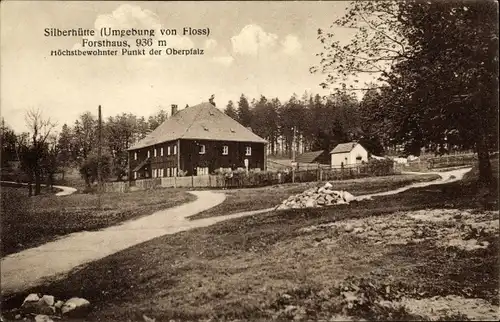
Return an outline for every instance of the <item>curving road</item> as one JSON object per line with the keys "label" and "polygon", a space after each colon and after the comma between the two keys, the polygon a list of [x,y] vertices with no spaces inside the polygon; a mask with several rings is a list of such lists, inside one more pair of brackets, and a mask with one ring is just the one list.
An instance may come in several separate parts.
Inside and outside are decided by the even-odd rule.
{"label": "curving road", "polygon": [[196,196],[196,200],[179,206],[159,211],[149,215],[98,231],[73,233],[52,242],[7,256],[1,260],[1,289],[2,295],[18,292],[40,284],[47,278],[52,278],[68,272],[75,267],[107,256],[127,248],[163,235],[172,234],[192,228],[211,224],[218,220],[196,222],[184,219],[221,203],[226,199],[224,194],[206,191],[190,192]]}
{"label": "curving road", "polygon": [[[220,204],[225,200],[225,194],[206,191],[188,192],[198,197],[195,201],[172,208],[167,209],[99,231],[74,233],[52,242],[7,256],[1,260],[1,291],[3,296],[15,292],[19,292],[42,283],[47,278],[62,278],[65,273],[78,266],[104,257],[154,238],[195,228],[209,226],[218,222],[230,219],[270,212],[276,208],[270,208],[196,220],[188,220],[187,217],[191,216]],[[461,180],[464,174],[471,168],[442,172],[435,172],[442,178],[434,181],[417,183],[394,190],[355,197],[359,200],[370,199],[371,197],[395,194],[414,188],[446,183]],[[61,195],[72,193],[71,189],[62,190]]]}
{"label": "curving road", "polygon": [[454,170],[442,172],[431,172],[427,173],[417,172],[402,172],[405,174],[417,174],[421,175],[428,174],[438,174],[441,178],[433,181],[425,182],[419,182],[411,184],[407,186],[392,190],[378,193],[357,196],[355,200],[361,200],[370,199],[377,196],[383,196],[396,194],[415,188],[420,188],[432,185],[436,185],[449,183],[461,180],[465,174],[471,170],[471,168],[463,168]]}
{"label": "curving road", "polygon": [[63,186],[52,186],[55,188],[63,190],[55,194],[57,196],[63,196],[70,195],[77,191],[77,189],[71,187]]}
{"label": "curving road", "polygon": [[[61,190],[61,191],[56,193],[55,196],[64,196],[72,194],[77,191],[77,189],[70,187],[64,186],[60,186],[54,185],[53,187]],[[14,184],[28,186],[28,183],[20,183],[12,181],[0,181],[5,183]],[[42,184],[42,186],[47,186],[44,184]]]}

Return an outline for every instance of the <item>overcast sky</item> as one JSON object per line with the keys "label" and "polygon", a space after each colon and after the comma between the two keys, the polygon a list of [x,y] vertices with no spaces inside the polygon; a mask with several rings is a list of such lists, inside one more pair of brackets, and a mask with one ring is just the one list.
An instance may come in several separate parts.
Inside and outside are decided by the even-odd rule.
{"label": "overcast sky", "polygon": [[[237,101],[242,92],[250,98],[257,98],[262,94],[269,98],[278,97],[283,103],[295,92],[300,96],[306,91],[325,94],[319,85],[325,78],[321,75],[310,75],[309,68],[320,61],[315,55],[321,51],[321,45],[317,39],[317,29],[330,27],[332,21],[344,13],[348,2],[148,2],[84,2],[64,1],[52,2],[2,1],[1,7],[1,114],[7,123],[17,131],[25,130],[24,112],[29,108],[40,108],[60,125],[74,122],[78,115],[86,111],[96,113],[98,104],[102,105],[104,117],[128,112],[147,117],[162,108],[170,110],[170,104],[178,104],[180,108],[206,101],[213,93],[218,107],[224,108],[229,100]],[[112,57],[72,57],[50,56],[50,51],[56,49],[73,49],[81,47],[82,38],[76,37],[44,37],[44,28],[99,28],[104,26],[115,28],[177,28],[180,32],[183,27],[210,28],[210,37],[163,37],[157,34],[155,39],[165,39],[176,48],[203,48],[206,55],[187,57],[162,56],[156,57],[119,56]],[[348,39],[353,31],[338,29],[335,36]]]}

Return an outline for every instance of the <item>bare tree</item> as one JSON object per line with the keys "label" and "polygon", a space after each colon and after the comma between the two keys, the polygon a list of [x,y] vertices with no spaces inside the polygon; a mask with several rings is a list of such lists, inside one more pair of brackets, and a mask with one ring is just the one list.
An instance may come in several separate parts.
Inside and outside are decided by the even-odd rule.
{"label": "bare tree", "polygon": [[30,196],[31,194],[31,188],[34,178],[35,184],[35,195],[39,194],[41,190],[42,164],[42,161],[46,153],[47,147],[47,140],[49,137],[56,124],[48,118],[45,119],[40,109],[34,109],[32,108],[26,112],[25,119],[26,123],[31,135],[31,141],[25,151],[24,158],[25,168],[27,171],[29,176]]}
{"label": "bare tree", "polygon": [[[316,55],[320,57],[320,64],[309,69],[313,73],[321,73],[326,75],[326,81],[320,84],[324,88],[343,91],[348,90],[357,90],[366,91],[373,88],[367,84],[359,86],[348,83],[359,83],[361,75],[371,75],[381,81],[385,80],[392,65],[409,58],[411,49],[405,36],[402,32],[402,25],[398,1],[384,0],[382,1],[355,1],[351,3],[345,15],[334,21],[329,29],[318,29],[318,37],[323,47],[323,51]],[[353,38],[346,43],[334,33],[341,28],[353,31]]]}

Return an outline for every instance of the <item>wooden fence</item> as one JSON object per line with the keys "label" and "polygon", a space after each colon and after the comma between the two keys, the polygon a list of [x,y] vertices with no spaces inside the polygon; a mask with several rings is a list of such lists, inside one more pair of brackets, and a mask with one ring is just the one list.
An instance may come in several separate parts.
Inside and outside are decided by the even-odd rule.
{"label": "wooden fence", "polygon": [[161,187],[166,188],[219,188],[224,187],[223,179],[221,182],[221,177],[216,175],[199,175],[201,176],[177,177],[169,177],[159,178],[143,179],[130,182],[109,182],[104,184],[104,190],[107,192],[125,192],[132,189],[145,190]]}
{"label": "wooden fence", "polygon": [[269,186],[279,184],[301,182],[326,181],[345,180],[373,176],[389,175],[394,174],[394,168],[391,163],[383,167],[372,167],[367,164],[362,165],[354,165],[347,167],[331,169],[324,169],[320,167],[312,170],[295,170],[280,172],[272,172],[268,171],[256,172],[234,172],[232,176],[222,175],[205,175],[182,177],[172,177],[145,179],[128,182],[112,182],[104,184],[105,191],[110,192],[124,192],[129,191],[132,187],[142,190],[153,189],[159,187],[170,188],[211,188],[215,189],[228,188],[243,188]]}
{"label": "wooden fence", "polygon": [[396,164],[395,166],[397,170],[402,171],[409,171],[422,172],[431,171],[434,169],[448,168],[466,166],[471,166],[477,162],[477,154],[457,154],[453,155],[448,155],[430,158],[427,158],[423,160],[419,159],[414,161],[411,161],[405,164]]}

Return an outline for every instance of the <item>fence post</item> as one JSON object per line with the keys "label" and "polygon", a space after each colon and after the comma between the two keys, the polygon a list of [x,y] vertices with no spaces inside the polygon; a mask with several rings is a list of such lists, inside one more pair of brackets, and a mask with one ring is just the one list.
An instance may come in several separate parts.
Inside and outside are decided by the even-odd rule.
{"label": "fence post", "polygon": [[292,168],[292,183],[296,182],[295,181],[295,170],[296,169]]}
{"label": "fence post", "polygon": [[192,173],[191,179],[192,187],[194,187],[194,177]]}

